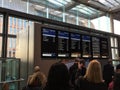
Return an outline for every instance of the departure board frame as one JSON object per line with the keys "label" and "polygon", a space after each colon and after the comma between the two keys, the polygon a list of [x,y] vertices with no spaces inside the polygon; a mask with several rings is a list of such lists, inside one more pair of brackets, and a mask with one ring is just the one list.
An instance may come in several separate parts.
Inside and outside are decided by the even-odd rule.
{"label": "departure board frame", "polygon": [[42,36],[41,41],[41,57],[44,58],[57,58],[57,44],[56,46],[57,38],[57,31],[55,29],[43,27],[41,29],[41,38]]}
{"label": "departure board frame", "polygon": [[91,37],[92,41],[92,58],[97,59],[101,58],[100,51],[100,37],[94,36]]}
{"label": "departure board frame", "polygon": [[70,45],[69,47],[70,43],[69,45],[70,41],[69,39],[70,37],[70,32],[61,30],[58,30],[57,33],[57,57],[60,58],[70,58]]}
{"label": "departure board frame", "polygon": [[[103,36],[104,37],[98,36],[85,34],[77,32],[68,31],[64,29],[57,29],[45,27],[41,27],[41,57],[44,58],[74,58],[78,57],[87,59],[91,58],[90,59],[94,58],[92,59],[107,59],[109,56],[109,54],[108,49],[109,51],[108,44],[108,38]],[[46,44],[43,39],[46,39],[46,37],[50,39]],[[50,31],[46,33],[44,31],[43,33],[44,29]],[[54,44],[52,41],[54,38]],[[106,46],[106,49],[104,49],[105,47],[103,46]]]}
{"label": "departure board frame", "polygon": [[102,37],[100,39],[100,51],[101,55],[100,53],[102,59],[108,59],[109,57],[109,53],[108,42],[108,38]]}
{"label": "departure board frame", "polygon": [[81,44],[81,34],[77,33],[70,32],[70,57],[73,58],[77,57],[81,57],[82,53],[82,50],[81,47],[82,49]]}
{"label": "departure board frame", "polygon": [[91,58],[92,57],[92,53],[91,42],[91,36],[89,35],[84,34],[84,36],[82,33],[82,39],[81,37],[82,41],[82,58]]}

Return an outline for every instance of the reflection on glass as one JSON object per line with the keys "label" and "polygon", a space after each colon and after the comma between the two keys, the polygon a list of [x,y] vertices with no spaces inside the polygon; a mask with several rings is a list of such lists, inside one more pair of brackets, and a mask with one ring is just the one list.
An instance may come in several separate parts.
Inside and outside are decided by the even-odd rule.
{"label": "reflection on glass", "polygon": [[16,38],[8,38],[8,42],[7,51],[7,57],[15,57],[16,47]]}
{"label": "reflection on glass", "polygon": [[6,73],[5,74],[6,80],[14,80],[19,79],[19,61],[17,60],[12,59],[8,59],[8,61],[7,59],[5,64],[6,68],[6,72],[5,70]]}
{"label": "reflection on glass", "polygon": [[116,49],[112,48],[112,59],[119,59],[118,50],[119,49]]}
{"label": "reflection on glass", "polygon": [[[14,80],[18,80],[20,77],[19,78],[20,74],[20,66],[19,68],[20,64],[19,66],[20,62],[19,59],[2,59],[4,58],[0,59],[0,82],[4,83],[3,82],[5,81],[9,83],[7,84],[9,84],[9,90],[18,90],[18,82],[13,82],[13,79]],[[1,90],[1,86],[0,85],[0,90]],[[12,82],[13,83],[10,83],[8,82]]]}
{"label": "reflection on glass", "polygon": [[24,30],[26,30],[28,26],[28,21],[26,20],[21,19],[13,17],[9,17],[8,30],[8,34],[11,34],[16,35],[19,31]]}

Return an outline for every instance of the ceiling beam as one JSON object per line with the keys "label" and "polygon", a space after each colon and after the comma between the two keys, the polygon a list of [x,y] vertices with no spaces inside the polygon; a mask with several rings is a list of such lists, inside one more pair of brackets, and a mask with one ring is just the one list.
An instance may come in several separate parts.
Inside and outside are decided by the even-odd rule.
{"label": "ceiling beam", "polygon": [[67,11],[77,6],[78,4],[79,6],[79,3],[73,2],[72,4],[68,4],[65,8],[66,12]]}
{"label": "ceiling beam", "polygon": [[[79,3],[73,2],[70,4],[69,3],[65,6],[64,10],[65,8],[65,11],[67,11],[73,8],[78,5],[79,5]],[[63,7],[61,7],[57,10],[63,10]]]}
{"label": "ceiling beam", "polygon": [[111,8],[109,12],[111,13],[115,13],[120,11],[120,5],[118,5],[118,6]]}
{"label": "ceiling beam", "polygon": [[109,8],[96,2],[97,1],[87,0],[72,0],[78,3],[83,4],[87,6],[89,6],[96,9],[104,12],[108,12]]}

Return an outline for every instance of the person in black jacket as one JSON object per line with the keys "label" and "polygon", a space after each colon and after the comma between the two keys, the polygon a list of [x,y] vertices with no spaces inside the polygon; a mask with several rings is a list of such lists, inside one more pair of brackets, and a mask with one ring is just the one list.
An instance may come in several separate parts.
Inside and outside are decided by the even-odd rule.
{"label": "person in black jacket", "polygon": [[100,64],[97,60],[94,60],[90,61],[90,62],[87,69],[86,74],[85,73],[84,77],[80,77],[77,81],[76,79],[76,86],[75,90],[107,90],[107,86],[104,82],[103,78],[102,77],[101,65]]}
{"label": "person in black jacket", "polygon": [[75,58],[74,64],[70,67],[69,71],[70,79],[70,83],[73,88],[75,84],[76,74],[78,70],[79,64],[79,58]]}
{"label": "person in black jacket", "polygon": [[106,84],[109,85],[110,81],[111,82],[114,75],[114,67],[112,65],[112,61],[110,60],[108,60],[108,62],[105,66],[104,64],[103,71],[103,79],[104,79]]}
{"label": "person in black jacket", "polygon": [[84,76],[86,72],[85,61],[84,59],[81,59],[78,64],[78,69],[76,73],[76,76],[74,77],[78,78],[80,76]]}

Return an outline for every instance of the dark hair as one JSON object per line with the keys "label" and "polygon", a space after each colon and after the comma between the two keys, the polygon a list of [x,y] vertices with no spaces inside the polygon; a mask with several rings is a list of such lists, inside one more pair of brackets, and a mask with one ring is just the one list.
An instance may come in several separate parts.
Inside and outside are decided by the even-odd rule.
{"label": "dark hair", "polygon": [[61,90],[62,90],[63,87],[63,90],[68,87],[69,87],[69,75],[67,67],[66,68],[65,64],[61,63],[56,63],[52,65],[49,71],[47,83],[46,87],[50,89],[48,90],[52,89],[50,90],[60,90],[61,87]]}
{"label": "dark hair", "polygon": [[80,60],[80,64],[86,65],[85,64],[85,60]]}
{"label": "dark hair", "polygon": [[120,69],[120,65],[119,63],[116,67],[116,69]]}

